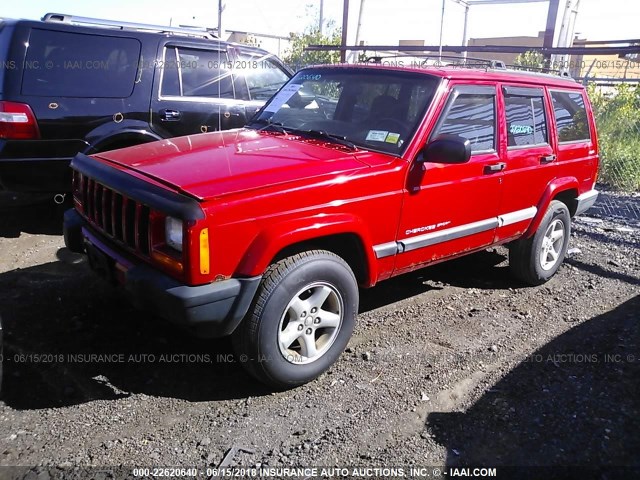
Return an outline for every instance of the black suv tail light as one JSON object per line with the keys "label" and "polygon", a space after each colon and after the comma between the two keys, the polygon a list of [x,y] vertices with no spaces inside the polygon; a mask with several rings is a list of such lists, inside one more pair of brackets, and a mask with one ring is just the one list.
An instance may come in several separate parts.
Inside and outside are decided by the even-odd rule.
{"label": "black suv tail light", "polygon": [[0,139],[25,140],[37,139],[41,137],[36,119],[29,105],[15,102],[0,101]]}

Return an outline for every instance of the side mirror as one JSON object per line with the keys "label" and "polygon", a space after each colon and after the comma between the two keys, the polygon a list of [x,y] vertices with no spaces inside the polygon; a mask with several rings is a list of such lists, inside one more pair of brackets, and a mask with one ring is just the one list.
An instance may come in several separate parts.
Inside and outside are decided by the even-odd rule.
{"label": "side mirror", "polygon": [[468,162],[471,156],[471,145],[469,140],[457,135],[449,134],[441,134],[425,146],[422,151],[423,155],[422,162],[450,164],[456,164]]}

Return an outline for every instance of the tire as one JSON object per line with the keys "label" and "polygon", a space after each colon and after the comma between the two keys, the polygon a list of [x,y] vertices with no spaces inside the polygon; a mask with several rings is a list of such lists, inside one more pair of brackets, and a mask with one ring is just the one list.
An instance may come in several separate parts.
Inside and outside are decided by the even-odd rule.
{"label": "tire", "polygon": [[548,281],[556,272],[563,261],[567,250],[571,229],[570,213],[566,205],[559,201],[553,200],[544,216],[536,233],[530,238],[517,240],[510,245],[509,254],[509,262],[512,273],[517,278],[530,285],[540,285]]}
{"label": "tire", "polygon": [[249,312],[232,337],[236,357],[245,369],[258,380],[276,389],[286,389],[304,384],[316,378],[328,369],[338,358],[345,348],[352,334],[358,309],[358,289],[355,277],[350,267],[343,259],[328,251],[313,250],[303,252],[283,259],[271,265],[266,271]]}

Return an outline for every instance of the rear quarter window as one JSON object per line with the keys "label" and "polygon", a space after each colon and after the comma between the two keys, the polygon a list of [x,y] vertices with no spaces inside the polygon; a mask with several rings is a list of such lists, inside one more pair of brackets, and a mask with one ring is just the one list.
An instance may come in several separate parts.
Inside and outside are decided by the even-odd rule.
{"label": "rear quarter window", "polygon": [[289,80],[289,76],[280,68],[276,62],[268,58],[268,55],[261,55],[243,52],[239,54],[239,59],[236,63],[236,73],[243,75],[246,80],[247,84],[252,100],[266,101],[270,98]]}
{"label": "rear quarter window", "polygon": [[92,35],[37,29],[33,29],[30,36],[23,76],[22,95],[100,98],[124,98],[130,96],[133,91],[139,62],[141,46],[138,40],[130,38]]}
{"label": "rear quarter window", "polygon": [[558,135],[558,139],[561,143],[565,142],[586,141],[590,140],[590,132],[588,119],[583,96],[581,92],[574,92],[552,91],[551,94]]}

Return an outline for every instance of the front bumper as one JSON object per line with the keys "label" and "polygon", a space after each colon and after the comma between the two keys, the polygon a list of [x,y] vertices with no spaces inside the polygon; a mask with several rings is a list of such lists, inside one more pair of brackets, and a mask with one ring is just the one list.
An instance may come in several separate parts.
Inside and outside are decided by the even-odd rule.
{"label": "front bumper", "polygon": [[66,247],[77,253],[87,253],[92,269],[111,280],[119,282],[137,307],[151,312],[175,324],[185,327],[200,337],[219,337],[232,334],[247,313],[261,280],[261,276],[249,278],[235,278],[198,286],[185,285],[145,264],[136,263],[130,259],[126,258],[114,248],[93,233],[85,221],[75,210],[71,209],[64,213],[64,235]]}
{"label": "front bumper", "polygon": [[0,189],[18,192],[47,193],[63,193],[71,190],[71,171],[69,167],[72,158],[78,153],[87,149],[89,144],[81,140],[0,140]]}

